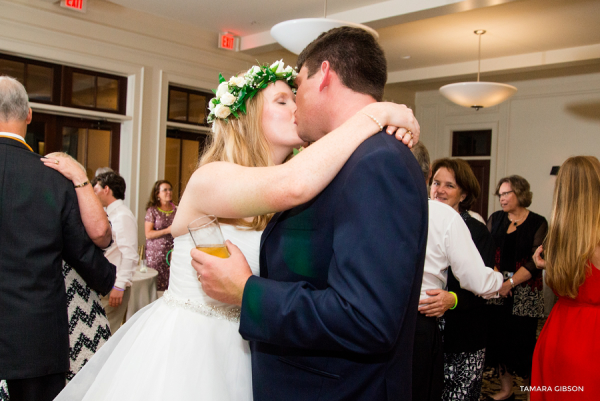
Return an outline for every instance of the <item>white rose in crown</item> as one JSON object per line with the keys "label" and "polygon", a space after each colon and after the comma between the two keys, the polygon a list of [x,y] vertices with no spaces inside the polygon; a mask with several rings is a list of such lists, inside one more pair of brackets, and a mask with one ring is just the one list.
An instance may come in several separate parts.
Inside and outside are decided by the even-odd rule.
{"label": "white rose in crown", "polygon": [[272,64],[270,68],[271,68],[272,71],[276,66],[278,68],[273,72],[278,75],[284,73],[284,64],[282,59],[278,61],[277,61]]}
{"label": "white rose in crown", "polygon": [[256,66],[256,65],[249,69],[246,75],[253,76],[251,75],[255,75],[261,71],[260,67]]}
{"label": "white rose in crown", "polygon": [[289,73],[294,72],[293,68],[292,67],[288,65],[285,69],[284,72]]}
{"label": "white rose in crown", "polygon": [[244,77],[242,76],[238,76],[236,77],[231,77],[230,81],[229,79],[229,84],[233,86],[237,86],[237,87],[241,88],[245,85],[246,81]]}
{"label": "white rose in crown", "polygon": [[212,112],[214,111],[215,107],[216,98],[214,98],[209,101],[209,111]]}
{"label": "white rose in crown", "polygon": [[217,87],[216,97],[219,98],[229,91],[228,86],[228,82],[223,82]]}
{"label": "white rose in crown", "polygon": [[230,108],[222,104],[218,104],[215,108],[214,113],[216,117],[223,119],[227,118],[231,113]]}
{"label": "white rose in crown", "polygon": [[228,92],[221,96],[220,101],[221,104],[227,106],[233,105],[237,99],[234,95]]}

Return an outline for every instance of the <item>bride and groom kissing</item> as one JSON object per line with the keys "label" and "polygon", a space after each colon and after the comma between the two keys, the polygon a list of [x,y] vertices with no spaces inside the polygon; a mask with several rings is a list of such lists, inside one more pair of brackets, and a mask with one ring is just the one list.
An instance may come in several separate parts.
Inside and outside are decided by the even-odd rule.
{"label": "bride and groom kissing", "polygon": [[[372,36],[361,29],[342,27],[322,34],[298,56],[298,73],[278,62],[270,66],[254,66],[245,75],[222,82],[210,107],[209,120],[213,122],[212,142],[185,189],[172,230],[175,239],[169,288],[164,297],[137,313],[107,342],[56,399],[115,400],[126,399],[163,400],[392,400],[411,399],[412,348],[427,236],[427,198],[421,170],[407,146],[420,131],[411,110],[392,103],[380,103],[387,78],[385,55]],[[222,260],[194,249],[185,225],[202,214],[218,215],[231,257]],[[307,142],[312,144],[289,160],[292,149]],[[298,87],[295,96],[289,84]]]}

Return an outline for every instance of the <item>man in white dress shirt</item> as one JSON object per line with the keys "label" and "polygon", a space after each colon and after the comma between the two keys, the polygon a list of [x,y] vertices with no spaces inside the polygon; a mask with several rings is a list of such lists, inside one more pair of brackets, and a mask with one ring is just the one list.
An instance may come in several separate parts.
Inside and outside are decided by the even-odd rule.
{"label": "man in white dress shirt", "polygon": [[[449,205],[429,199],[428,204],[429,208],[428,233],[423,280],[419,302],[422,313],[418,315],[413,356],[413,400],[425,401],[441,399],[444,384],[443,355],[441,336],[437,322],[437,317],[443,315],[446,309],[456,307],[457,299],[445,291],[448,278],[448,267],[452,266],[453,275],[459,280],[461,287],[478,295],[493,297],[503,284],[502,274],[486,267],[472,239],[470,231],[461,216]],[[420,165],[425,179],[428,183],[431,174],[429,155],[426,148],[421,142],[411,149]],[[448,303],[448,296],[452,302]]]}
{"label": "man in white dress shirt", "polygon": [[102,298],[102,304],[106,311],[112,334],[114,334],[121,325],[126,312],[127,306],[131,291],[132,278],[139,261],[138,250],[137,222],[132,212],[123,202],[126,186],[124,179],[116,173],[108,172],[99,175],[92,180],[95,192],[106,211],[112,227],[113,237],[113,242],[104,254],[106,258],[117,267],[116,280],[113,288],[109,295]]}

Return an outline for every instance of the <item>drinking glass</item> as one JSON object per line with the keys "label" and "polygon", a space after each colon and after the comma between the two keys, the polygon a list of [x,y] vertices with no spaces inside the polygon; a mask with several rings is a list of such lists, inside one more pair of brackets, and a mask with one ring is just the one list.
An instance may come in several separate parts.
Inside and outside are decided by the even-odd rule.
{"label": "drinking glass", "polygon": [[206,215],[192,221],[192,222],[188,224],[188,230],[197,249],[211,255],[223,258],[228,258],[230,255],[225,245],[221,230],[216,216],[212,215]]}

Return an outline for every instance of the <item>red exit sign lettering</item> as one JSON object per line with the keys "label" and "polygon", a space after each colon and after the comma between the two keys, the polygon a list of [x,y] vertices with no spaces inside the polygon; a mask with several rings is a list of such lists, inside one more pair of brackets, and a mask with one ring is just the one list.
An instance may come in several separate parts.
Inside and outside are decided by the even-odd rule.
{"label": "red exit sign lettering", "polygon": [[61,4],[60,2],[61,7],[62,7],[81,12],[85,12],[86,10],[86,0],[61,0]]}
{"label": "red exit sign lettering", "polygon": [[238,48],[239,38],[235,36],[232,34],[225,32],[227,33],[220,33],[219,36],[219,40],[218,47],[224,49],[226,49],[234,51],[238,51]]}

